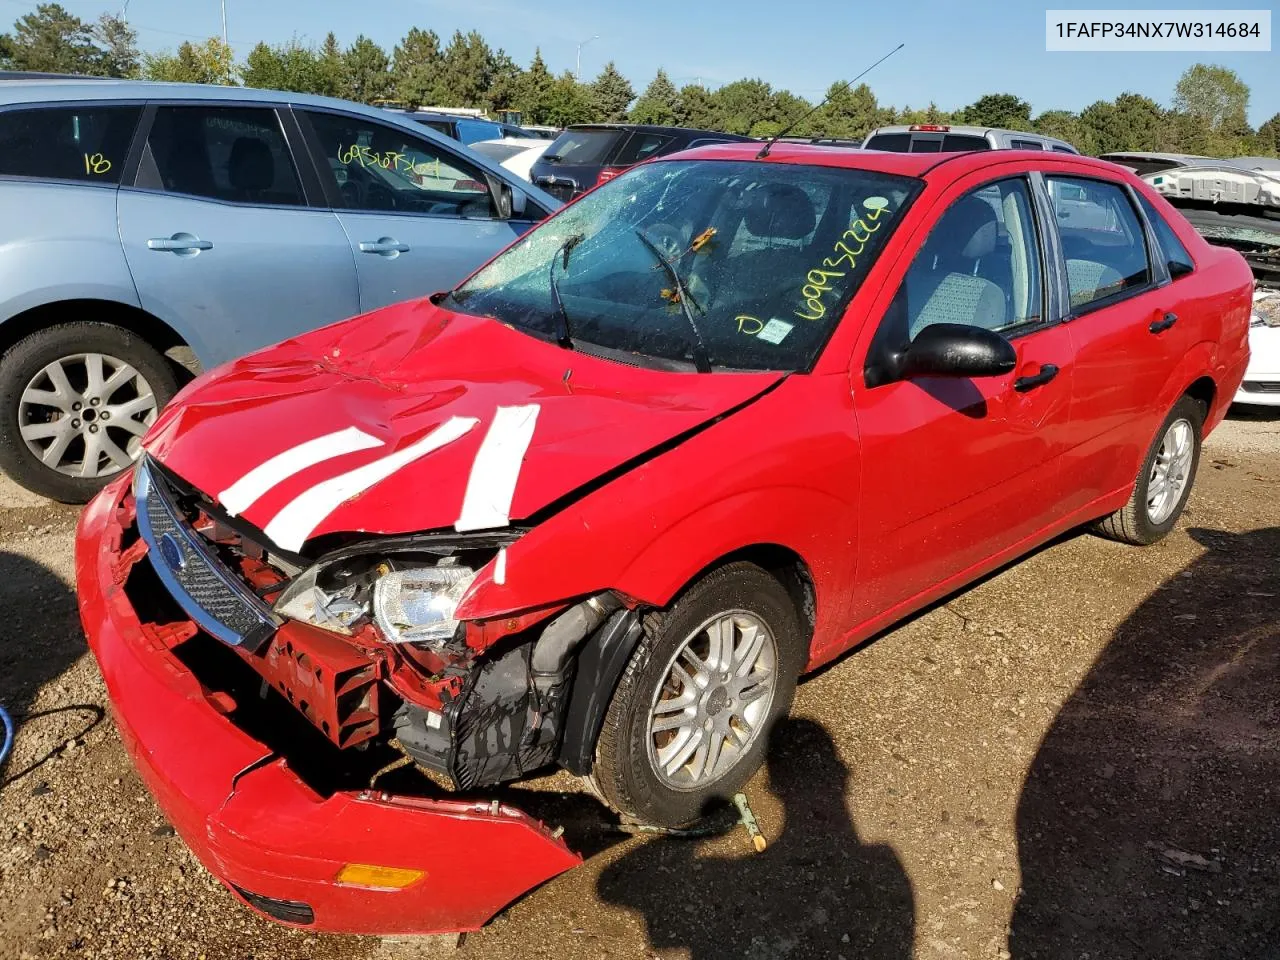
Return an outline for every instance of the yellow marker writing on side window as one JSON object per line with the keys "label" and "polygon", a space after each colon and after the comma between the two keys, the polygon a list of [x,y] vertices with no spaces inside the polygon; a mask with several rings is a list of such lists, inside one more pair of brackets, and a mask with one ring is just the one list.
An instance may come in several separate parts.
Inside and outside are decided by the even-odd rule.
{"label": "yellow marker writing on side window", "polygon": [[92,175],[103,175],[109,172],[111,168],[111,162],[105,158],[103,154],[99,153],[91,154],[85,153],[84,158],[86,173]]}

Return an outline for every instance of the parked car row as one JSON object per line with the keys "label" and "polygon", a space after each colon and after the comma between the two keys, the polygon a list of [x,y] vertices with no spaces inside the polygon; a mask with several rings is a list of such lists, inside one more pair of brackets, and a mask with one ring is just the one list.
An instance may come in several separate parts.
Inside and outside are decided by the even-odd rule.
{"label": "parked car row", "polygon": [[95,80],[13,80],[0,86],[0,468],[29,489],[65,501],[82,502],[140,454],[140,439],[190,370],[207,369],[267,344],[353,315],[452,286],[560,204],[557,200],[495,163],[403,115],[324,98],[249,89]]}

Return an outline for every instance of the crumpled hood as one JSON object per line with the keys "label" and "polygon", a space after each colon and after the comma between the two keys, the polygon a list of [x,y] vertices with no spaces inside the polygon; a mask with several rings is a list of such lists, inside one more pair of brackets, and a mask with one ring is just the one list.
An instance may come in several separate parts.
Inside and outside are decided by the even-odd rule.
{"label": "crumpled hood", "polygon": [[297,551],[311,537],[338,532],[396,534],[445,529],[491,529],[526,518],[605,473],[756,396],[779,379],[780,373],[690,374],[635,368],[562,349],[489,320],[451,313],[424,300],[394,306],[289,340],[214,370],[187,387],[164,412],[145,440],[147,452],[181,477],[263,531],[282,549]]}

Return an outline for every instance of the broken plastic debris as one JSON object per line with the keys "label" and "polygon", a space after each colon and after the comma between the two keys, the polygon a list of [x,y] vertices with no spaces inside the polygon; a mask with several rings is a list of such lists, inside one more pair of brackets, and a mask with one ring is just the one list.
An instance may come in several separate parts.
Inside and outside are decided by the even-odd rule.
{"label": "broken plastic debris", "polygon": [[767,846],[767,841],[759,828],[753,813],[750,808],[745,794],[737,793],[734,797],[734,803],[740,814],[740,821],[747,831],[751,838],[753,847],[757,853],[764,852]]}

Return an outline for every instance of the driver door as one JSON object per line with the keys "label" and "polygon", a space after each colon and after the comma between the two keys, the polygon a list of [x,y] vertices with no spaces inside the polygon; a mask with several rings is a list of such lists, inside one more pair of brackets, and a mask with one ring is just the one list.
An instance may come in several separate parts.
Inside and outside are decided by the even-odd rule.
{"label": "driver door", "polygon": [[1018,175],[952,194],[909,266],[875,334],[869,357],[885,342],[900,350],[926,326],[936,323],[975,325],[1001,333],[1014,347],[1018,358],[1013,372],[991,377],[922,377],[893,379],[871,387],[873,359],[855,373],[855,404],[862,454],[858,568],[854,603],[857,623],[919,606],[980,572],[979,568],[1051,523],[1064,496],[1060,464],[1066,444],[1073,362],[1072,345],[1065,326],[1054,322],[1043,257],[1043,233],[1030,180]]}
{"label": "driver door", "polygon": [[531,223],[496,218],[488,183],[481,170],[450,149],[391,124],[385,125],[358,115],[309,109],[297,112],[304,129],[309,125],[315,136],[309,136],[326,191],[335,198],[335,212],[347,235],[356,262],[361,312],[451,288],[530,227]]}

